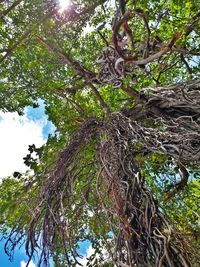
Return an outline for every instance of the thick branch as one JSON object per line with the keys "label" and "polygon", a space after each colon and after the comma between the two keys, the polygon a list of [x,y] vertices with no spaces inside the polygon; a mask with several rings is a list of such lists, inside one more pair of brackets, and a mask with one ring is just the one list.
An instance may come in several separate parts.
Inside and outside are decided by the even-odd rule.
{"label": "thick branch", "polygon": [[65,63],[74,69],[77,74],[81,76],[86,78],[87,81],[90,81],[96,77],[96,74],[93,72],[87,70],[82,67],[80,63],[76,61],[74,61],[63,51],[57,48],[41,37],[37,36],[35,36],[38,41],[44,46],[46,47],[51,51],[55,53],[61,58],[63,59]]}
{"label": "thick branch", "polygon": [[5,16],[18,5],[22,2],[22,0],[18,0],[12,4],[9,8],[1,12],[0,17],[4,17]]}
{"label": "thick branch", "polygon": [[123,86],[122,84],[121,89],[129,95],[134,99],[138,101],[139,102],[146,102],[145,99],[142,98],[139,92],[135,90],[132,88],[128,87],[124,85]]}
{"label": "thick branch", "polygon": [[116,50],[123,59],[125,60],[128,58],[123,55],[122,56],[122,52],[119,46],[118,45],[118,33],[120,29],[121,26],[125,23],[131,18],[132,18],[132,16],[130,12],[131,11],[126,11],[123,17],[120,21],[116,22],[113,28],[113,35],[112,40],[114,44]]}
{"label": "thick branch", "polygon": [[177,40],[181,37],[182,33],[179,32],[174,35],[174,36],[169,43],[164,46],[163,47],[159,52],[148,57],[140,60],[136,60],[136,57],[129,57],[125,56],[118,45],[118,41],[117,36],[119,30],[123,23],[124,23],[131,19],[132,17],[131,13],[128,10],[124,15],[122,19],[116,23],[114,28],[113,31],[113,42],[116,50],[120,56],[121,57],[124,59],[125,63],[137,65],[145,65],[155,60],[160,58],[163,55],[170,51]]}
{"label": "thick branch", "polygon": [[124,0],[119,0],[119,7],[122,15],[124,15],[124,14],[126,10],[126,1]]}
{"label": "thick branch", "polygon": [[169,52],[170,51],[171,51],[172,46],[173,46],[178,39],[179,39],[182,34],[180,32],[176,34],[175,34],[171,41],[165,46],[163,46],[163,47],[159,52],[148,57],[144,59],[138,60],[133,59],[135,58],[127,58],[127,60],[125,60],[128,64],[141,65],[145,65],[155,60],[160,58],[163,55]]}

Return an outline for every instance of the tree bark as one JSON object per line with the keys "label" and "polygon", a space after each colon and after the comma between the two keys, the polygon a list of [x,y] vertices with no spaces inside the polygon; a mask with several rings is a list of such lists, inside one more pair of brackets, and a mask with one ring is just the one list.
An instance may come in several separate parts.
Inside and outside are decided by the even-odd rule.
{"label": "tree bark", "polygon": [[[158,267],[164,266],[169,267],[187,267],[198,266],[200,259],[197,257],[193,263],[191,258],[195,258],[195,254],[179,232],[163,213],[159,205],[154,198],[152,194],[145,186],[145,177],[142,176],[134,158],[135,153],[135,149],[132,141],[134,130],[130,133],[132,129],[127,127],[128,121],[125,120],[118,114],[110,121],[105,124],[107,140],[102,143],[99,148],[99,160],[103,178],[107,185],[109,195],[112,201],[112,213],[115,214],[112,225],[116,219],[118,222],[118,230],[115,248],[112,256],[117,266]],[[108,212],[111,207],[107,207]]]}
{"label": "tree bark", "polygon": [[[30,216],[25,213],[26,219],[30,217],[30,222],[23,227],[20,220],[15,226],[8,238],[6,245],[7,253],[12,252],[18,241],[26,236],[26,253],[30,258],[42,242],[41,262],[47,262],[49,256],[55,253],[54,239],[62,240],[63,250],[66,254],[66,246],[72,248],[74,240],[74,228],[79,228],[79,221],[74,219],[80,217],[87,203],[80,198],[78,202],[74,202],[74,184],[83,183],[81,174],[85,168],[88,180],[92,179],[93,183],[89,183],[83,187],[98,204],[93,207],[95,213],[99,209],[105,211],[105,216],[110,224],[116,226],[113,232],[116,237],[115,247],[112,253],[112,258],[117,266],[140,267],[194,267],[200,265],[200,258],[168,219],[145,184],[145,179],[137,166],[135,154],[138,149],[143,149],[149,153],[156,151],[179,160],[183,175],[188,170],[184,169],[184,162],[199,162],[200,148],[200,127],[199,123],[200,117],[200,80],[197,79],[165,88],[147,89],[142,91],[137,99],[142,101],[130,109],[122,112],[113,113],[103,120],[97,119],[87,120],[78,130],[64,150],[60,153],[54,170],[49,173],[42,181],[39,194],[35,195],[28,201],[32,204]],[[93,161],[95,160],[94,169],[88,171],[88,158],[83,158],[82,149],[93,142],[96,157],[89,151]],[[95,189],[91,185],[97,184],[100,176],[104,192],[100,192],[97,185]],[[73,211],[73,218],[67,215],[67,210]],[[103,205],[103,198],[111,199]],[[71,257],[66,255],[70,263]],[[100,194],[104,194],[101,199]]]}
{"label": "tree bark", "polygon": [[127,130],[132,139],[141,143],[141,145],[150,151],[157,151],[168,155],[186,162],[200,162],[200,78],[186,82],[177,84],[163,88],[145,89],[140,92],[141,100],[141,104],[128,110],[124,110],[123,112],[125,116]]}

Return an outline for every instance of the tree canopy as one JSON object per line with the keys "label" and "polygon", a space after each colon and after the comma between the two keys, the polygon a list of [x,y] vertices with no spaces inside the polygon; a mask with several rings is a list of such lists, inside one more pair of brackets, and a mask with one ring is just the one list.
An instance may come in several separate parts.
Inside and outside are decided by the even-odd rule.
{"label": "tree canopy", "polygon": [[[46,114],[56,127],[55,135],[49,135],[46,145],[39,148],[30,143],[29,153],[23,160],[34,171],[33,175],[14,173],[12,177],[6,177],[2,182],[0,188],[0,218],[1,230],[6,239],[5,250],[11,260],[16,246],[25,243],[26,252],[30,259],[38,254],[38,266],[45,266],[49,264],[49,259],[53,259],[55,266],[78,266],[80,257],[78,253],[80,244],[86,240],[91,242],[95,252],[88,260],[88,266],[117,266],[124,267],[138,266],[174,267],[199,266],[200,260],[198,253],[200,246],[200,215],[199,210],[200,188],[199,171],[200,153],[200,80],[199,76],[200,34],[200,1],[184,0],[158,0],[115,0],[111,1],[101,0],[73,0],[63,11],[58,0],[16,0],[14,1],[0,1],[0,109],[5,112],[17,111],[21,116],[25,107],[29,105],[37,107],[40,100],[44,101]],[[102,252],[104,247],[109,257],[105,260]]]}

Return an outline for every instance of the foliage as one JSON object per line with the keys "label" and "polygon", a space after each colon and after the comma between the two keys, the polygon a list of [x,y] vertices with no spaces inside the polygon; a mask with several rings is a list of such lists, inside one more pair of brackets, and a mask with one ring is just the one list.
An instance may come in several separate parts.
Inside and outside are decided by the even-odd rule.
{"label": "foliage", "polygon": [[[200,249],[199,228],[199,165],[200,134],[199,123],[200,113],[199,60],[200,4],[191,0],[181,1],[172,0],[164,1],[143,0],[139,1],[74,0],[63,13],[59,11],[59,2],[52,0],[41,0],[23,1],[0,1],[0,60],[1,64],[0,79],[0,108],[6,112],[16,111],[21,115],[25,106],[30,105],[36,108],[38,100],[44,100],[48,117],[56,127],[55,137],[50,135],[44,147],[36,148],[33,144],[29,148],[29,154],[24,158],[25,162],[34,172],[33,176],[26,174],[17,174],[2,181],[0,189],[0,213],[1,231],[7,236],[6,251],[10,258],[17,243],[26,241],[26,251],[30,259],[38,249],[40,261],[37,265],[48,264],[49,257],[54,259],[55,266],[77,266],[79,257],[78,252],[79,241],[90,240],[96,254],[100,254],[103,246],[111,256],[106,263],[102,256],[91,255],[87,266],[136,266],[198,266],[199,259],[195,251]],[[125,26],[129,28],[125,32],[121,29]],[[124,44],[119,45],[120,37]]]}

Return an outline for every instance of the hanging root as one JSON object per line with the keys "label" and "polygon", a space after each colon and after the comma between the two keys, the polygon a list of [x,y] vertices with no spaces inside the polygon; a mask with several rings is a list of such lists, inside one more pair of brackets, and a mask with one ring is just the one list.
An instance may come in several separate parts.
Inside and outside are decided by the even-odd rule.
{"label": "hanging root", "polygon": [[[134,152],[128,128],[128,122],[118,115],[113,117],[112,121],[106,123],[106,131],[107,141],[100,145],[99,150],[99,160],[102,171],[102,176],[108,187],[108,194],[112,200],[113,206],[112,214],[114,214],[118,222],[118,229],[115,248],[112,254],[117,266],[154,266],[158,267],[167,266],[181,267],[198,266],[200,259],[184,240],[178,230],[172,225],[161,211],[158,204],[154,199],[150,191],[145,188],[144,178],[141,176],[134,160]],[[195,255],[198,259],[192,264],[191,260]]]}
{"label": "hanging root", "polygon": [[[144,179],[141,175],[134,158],[136,149],[145,149],[149,153],[154,151],[168,155],[179,160],[181,155],[181,162],[199,161],[200,132],[195,118],[188,116],[186,120],[179,116],[172,120],[171,111],[166,115],[156,118],[156,128],[151,122],[150,127],[147,118],[135,120],[131,116],[127,117],[121,113],[114,113],[106,120],[89,119],[80,127],[67,146],[59,155],[55,169],[42,178],[38,185],[36,180],[36,186],[32,188],[29,198],[25,204],[26,212],[11,231],[6,244],[6,251],[10,256],[16,245],[26,237],[26,252],[30,260],[38,250],[40,261],[38,265],[47,265],[49,258],[62,248],[62,255],[65,255],[68,266],[72,266],[72,262],[79,264],[78,260],[79,256],[76,250],[77,241],[88,238],[88,229],[90,224],[87,224],[88,208],[99,222],[110,226],[108,232],[112,231],[115,244],[114,248],[110,246],[110,252],[112,259],[118,266],[139,267],[151,266],[160,267],[190,267],[199,266],[200,260],[198,256],[190,246],[190,242],[185,242],[180,233],[168,220],[154,199],[151,192],[146,188]],[[104,213],[104,222],[100,217],[99,213]],[[148,104],[151,113],[151,98]],[[176,108],[171,106],[171,110]],[[148,116],[148,111],[144,113]]]}
{"label": "hanging root", "polygon": [[[82,152],[90,141],[96,136],[103,123],[94,119],[90,119],[83,124],[78,130],[67,147],[61,152],[57,161],[55,170],[51,171],[46,177],[42,177],[39,192],[37,187],[32,189],[32,193],[25,204],[27,207],[26,213],[22,214],[23,219],[17,222],[16,226],[12,230],[8,236],[5,248],[6,253],[11,257],[16,246],[20,242],[26,237],[25,242],[26,253],[30,261],[37,251],[40,260],[37,266],[45,266],[49,263],[49,258],[62,248],[68,266],[72,266],[72,262],[77,262],[78,254],[74,249],[78,240],[77,237],[79,229],[83,229],[84,220],[82,217],[86,216],[87,211],[83,211],[85,204],[81,194],[86,195],[91,185],[92,179],[94,179],[94,174],[95,157],[89,158],[88,162],[86,157]],[[75,192],[75,186],[77,179],[81,179],[84,187],[80,188],[81,192]],[[77,194],[78,198],[74,195]]]}

